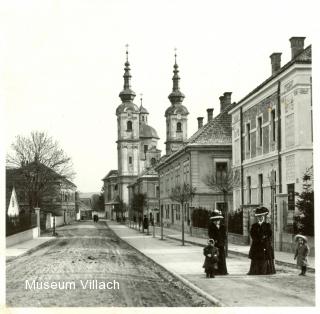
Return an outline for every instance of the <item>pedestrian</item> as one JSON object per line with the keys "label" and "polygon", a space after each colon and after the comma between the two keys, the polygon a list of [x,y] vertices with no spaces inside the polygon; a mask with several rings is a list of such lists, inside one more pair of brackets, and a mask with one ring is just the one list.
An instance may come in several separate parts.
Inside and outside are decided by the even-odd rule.
{"label": "pedestrian", "polygon": [[251,260],[250,269],[247,275],[268,275],[276,273],[275,269],[274,260],[274,251],[272,245],[272,229],[270,223],[266,222],[266,218],[269,212],[268,208],[262,207],[258,207],[255,211],[255,217],[257,218],[257,222],[253,224],[251,228],[250,233],[252,239],[252,243],[249,252],[249,257]]}
{"label": "pedestrian", "polygon": [[307,242],[307,237],[299,234],[298,233],[295,237],[295,241],[297,242],[297,245],[294,257],[295,260],[297,260],[297,266],[300,267],[301,267],[301,272],[299,275],[305,276],[306,274],[307,267],[308,263],[308,259],[307,258],[309,254],[310,250],[308,245]]}
{"label": "pedestrian", "polygon": [[225,227],[221,222],[224,218],[222,215],[221,211],[215,210],[209,220],[208,233],[209,238],[214,240],[214,246],[218,248],[219,252],[218,271],[217,269],[216,274],[222,275],[226,275],[228,274],[227,270],[226,261],[225,247],[226,239],[226,231]]}
{"label": "pedestrian", "polygon": [[147,215],[144,215],[143,224],[143,231],[144,233],[144,229],[148,229],[148,223],[149,225]]}
{"label": "pedestrian", "polygon": [[215,277],[215,273],[218,268],[219,249],[214,246],[214,242],[213,238],[208,240],[208,245],[203,249],[203,253],[205,257],[205,262],[204,260],[203,268],[205,269],[206,277],[207,278],[213,278]]}

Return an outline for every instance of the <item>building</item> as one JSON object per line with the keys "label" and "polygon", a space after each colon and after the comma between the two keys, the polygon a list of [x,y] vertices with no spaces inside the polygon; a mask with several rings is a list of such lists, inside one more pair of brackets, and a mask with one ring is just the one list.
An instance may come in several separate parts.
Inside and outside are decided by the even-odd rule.
{"label": "building", "polygon": [[144,170],[156,164],[160,157],[161,152],[157,147],[157,143],[159,139],[158,135],[155,129],[148,124],[148,110],[142,106],[142,97],[140,107],[133,103],[136,94],[131,88],[131,82],[130,65],[128,59],[128,50],[126,56],[124,79],[124,87],[119,96],[122,102],[116,110],[118,133],[117,145],[118,159],[118,170],[112,170],[102,179],[104,183],[105,205],[106,217],[114,219],[116,213],[122,207],[127,208],[129,203],[129,193],[128,186],[135,182]]}
{"label": "building", "polygon": [[[57,225],[70,222],[76,220],[76,185],[64,177],[56,173],[42,164],[33,162],[18,168],[6,168],[6,201],[8,205],[13,189],[15,190],[16,198],[19,205],[19,214],[33,214],[35,206],[40,208],[40,225],[42,230],[52,227],[52,217],[57,215],[56,220]],[[40,194],[39,189],[35,189],[37,176],[47,178],[47,187]],[[33,181],[30,181],[30,176],[33,176]]]}
{"label": "building", "polygon": [[233,191],[234,208],[244,208],[244,235],[248,235],[248,230],[253,220],[252,211],[257,205],[263,205],[271,210],[271,218],[275,234],[274,243],[278,249],[287,249],[292,240],[289,230],[292,225],[295,206],[295,192],[302,192],[302,177],[308,167],[313,165],[312,103],[311,62],[311,46],[304,48],[304,37],[292,37],[290,41],[292,59],[281,67],[281,53],[271,53],[271,76],[254,89],[247,95],[229,112],[232,117],[232,132],[233,170],[240,172],[241,184]]}
{"label": "building", "polygon": [[207,109],[208,119],[207,123],[203,126],[203,117],[198,117],[198,131],[188,139],[187,134],[187,117],[189,113],[187,109],[182,103],[185,96],[180,90],[179,85],[178,65],[175,61],[174,69],[173,84],[173,90],[169,97],[172,105],[165,111],[167,133],[166,148],[166,155],[162,157],[156,168],[159,174],[160,180],[160,203],[163,220],[165,226],[180,228],[182,218],[180,204],[171,200],[170,195],[174,187],[183,185],[185,183],[197,188],[193,199],[184,205],[184,218],[186,223],[190,224],[191,220],[192,208],[201,208],[209,210],[218,209],[223,209],[225,200],[229,205],[230,209],[232,205],[232,191],[226,195],[226,199],[221,191],[210,189],[207,183],[207,174],[223,177],[231,167],[232,150],[231,133],[231,117],[227,112],[235,105],[231,103],[231,92],[226,92],[220,99],[220,113],[213,119],[213,109]]}

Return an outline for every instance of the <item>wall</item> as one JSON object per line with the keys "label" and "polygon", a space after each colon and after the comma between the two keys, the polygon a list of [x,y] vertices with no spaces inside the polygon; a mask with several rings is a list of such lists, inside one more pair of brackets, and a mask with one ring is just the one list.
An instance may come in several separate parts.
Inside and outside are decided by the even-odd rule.
{"label": "wall", "polygon": [[7,237],[6,238],[6,247],[9,247],[19,243],[27,241],[37,237],[38,233],[38,227],[36,227]]}

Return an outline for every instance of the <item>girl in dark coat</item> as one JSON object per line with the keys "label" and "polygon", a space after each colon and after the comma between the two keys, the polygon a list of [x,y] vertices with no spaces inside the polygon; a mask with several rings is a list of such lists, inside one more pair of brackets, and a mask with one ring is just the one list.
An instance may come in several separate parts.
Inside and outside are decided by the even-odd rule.
{"label": "girl in dark coat", "polygon": [[271,241],[272,241],[272,231],[271,224],[265,221],[269,211],[266,207],[260,207],[256,209],[255,215],[257,218],[258,222],[254,223],[251,228],[250,233],[252,240],[252,242],[249,253],[249,257],[251,261],[250,269],[248,275],[263,275],[274,274],[276,273],[274,263],[274,253]]}
{"label": "girl in dark coat", "polygon": [[226,275],[228,274],[227,270],[225,252],[226,231],[225,226],[221,224],[221,219],[222,221],[223,217],[220,211],[214,211],[212,217],[211,215],[208,230],[208,234],[209,238],[213,239],[215,243],[215,247],[217,247],[219,251],[219,254],[218,269],[216,273],[222,275]]}
{"label": "girl in dark coat", "polygon": [[203,254],[205,255],[205,261],[203,266],[205,269],[206,277],[209,278],[214,278],[215,273],[218,268],[218,257],[219,253],[218,248],[217,249],[214,245],[214,241],[213,239],[209,239],[208,244],[203,250]]}

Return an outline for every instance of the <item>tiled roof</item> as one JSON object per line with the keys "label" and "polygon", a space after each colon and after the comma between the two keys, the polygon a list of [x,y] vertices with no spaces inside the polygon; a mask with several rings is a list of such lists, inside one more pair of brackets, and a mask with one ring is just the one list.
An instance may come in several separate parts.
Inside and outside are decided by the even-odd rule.
{"label": "tiled roof", "polygon": [[108,178],[112,176],[118,176],[118,170],[110,170],[109,173],[101,180],[106,180]]}

